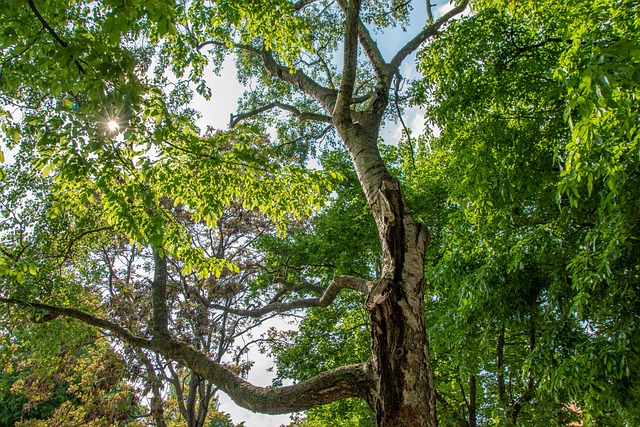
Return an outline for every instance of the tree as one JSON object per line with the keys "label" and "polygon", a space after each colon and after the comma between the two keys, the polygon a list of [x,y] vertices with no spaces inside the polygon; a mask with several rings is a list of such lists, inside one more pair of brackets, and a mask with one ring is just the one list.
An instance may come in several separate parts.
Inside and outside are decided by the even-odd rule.
{"label": "tree", "polygon": [[[401,111],[402,99],[400,67],[413,52],[446,32],[446,24],[468,7],[465,0],[438,16],[427,1],[421,27],[387,61],[373,35],[409,25],[413,3],[344,1],[196,2],[155,1],[143,6],[105,3],[97,5],[59,0],[39,6],[30,0],[25,4],[3,4],[7,30],[3,31],[2,102],[20,106],[20,120],[3,119],[5,135],[31,151],[35,163],[46,173],[53,173],[59,186],[56,195],[66,205],[50,208],[53,215],[69,210],[75,216],[91,211],[134,242],[153,248],[154,276],[146,293],[153,304],[146,334],[135,333],[87,305],[78,306],[35,292],[25,295],[16,283],[32,284],[17,250],[2,258],[2,302],[76,319],[109,331],[129,345],[156,352],[193,370],[249,409],[270,413],[298,411],[349,398],[360,398],[372,409],[378,426],[437,426],[435,378],[425,326],[425,261],[430,231],[416,220],[410,200],[428,207],[430,198],[406,197],[396,171],[380,156],[380,128],[390,115],[389,102]],[[277,221],[283,233],[293,213],[300,219],[323,205],[327,179],[295,166],[317,147],[315,141],[333,138],[347,150],[375,224],[381,255],[379,273],[373,278],[336,275],[322,286],[306,282],[295,284],[278,277],[267,304],[256,307],[209,307],[235,316],[262,316],[269,313],[330,305],[343,289],[359,291],[368,317],[370,348],[367,360],[328,370],[289,387],[255,388],[204,353],[177,339],[168,323],[173,308],[168,295],[166,262],[171,257],[182,261],[182,272],[216,276],[237,267],[222,259],[205,257],[167,206],[185,205],[194,220],[212,228],[221,215],[223,206],[236,202],[248,209],[259,209]],[[574,144],[562,145],[561,155],[566,172],[562,194],[576,210],[581,189],[574,182],[586,182],[588,196],[606,185],[595,201],[605,221],[576,246],[583,248],[572,260],[577,308],[587,307],[594,276],[612,273],[635,292],[637,272],[634,241],[626,231],[636,224],[635,203],[627,196],[623,205],[606,201],[630,193],[636,178],[632,166],[637,157],[637,112],[632,105],[637,86],[630,72],[615,61],[596,62],[630,46],[629,62],[637,61],[637,35],[631,22],[636,5],[632,2],[606,12],[607,2],[590,5],[577,1],[567,22],[564,8],[550,8],[549,19],[532,23],[539,31],[528,49],[514,43],[513,58],[525,57],[540,44],[572,45],[562,52],[559,72],[567,89],[566,117],[571,119]],[[178,80],[186,75],[202,94],[208,94],[203,70],[210,57],[217,67],[232,51],[237,57],[240,80],[251,88],[232,117],[229,131],[202,136],[193,125],[194,113],[185,106],[190,94],[187,86],[178,82],[171,93],[163,73],[170,68]],[[447,260],[454,260],[457,248],[468,249],[471,256],[454,265],[457,274],[481,263],[484,280],[504,278],[488,264],[482,248],[505,249],[504,241],[490,240],[463,222],[470,240],[454,240]],[[481,182],[464,182],[477,191],[469,205],[491,207],[485,190],[490,173],[483,173]],[[463,363],[470,391],[477,389],[477,365],[471,357]],[[517,276],[517,293],[530,303],[532,277]],[[94,123],[97,111],[110,121],[123,133],[117,137]],[[622,171],[597,160],[611,152],[628,161]],[[601,139],[614,144],[582,153],[575,141],[586,140],[598,146]],[[477,396],[470,392],[466,422],[476,423]],[[463,109],[451,122],[453,134],[472,114]],[[557,38],[555,24],[570,22],[571,35]],[[584,251],[585,242],[606,242],[604,251]],[[450,87],[482,88],[457,76]],[[433,209],[419,216],[438,220],[447,215]],[[491,259],[513,274],[513,260]],[[484,57],[467,66],[482,75]],[[448,306],[432,298],[427,313]],[[605,88],[621,74],[627,76],[609,93]],[[604,310],[601,327],[610,325],[612,312]],[[600,24],[593,34],[577,21]],[[610,100],[610,114],[600,123],[602,110]],[[276,129],[276,142],[265,136],[268,127]],[[626,242],[625,251],[614,251],[613,242]],[[437,55],[422,57],[425,70]],[[296,300],[297,292],[319,295]],[[502,390],[499,367],[496,378],[498,393]],[[523,204],[525,213],[541,204]],[[148,77],[151,63],[156,67],[155,78]],[[461,203],[461,220],[470,212]],[[519,245],[521,259],[527,254],[525,245]],[[505,330],[524,326],[514,321]],[[460,98],[447,98],[448,102],[459,105]],[[624,318],[631,329],[634,316]],[[624,358],[630,353],[622,339]],[[434,193],[433,200],[449,205]],[[596,156],[582,164],[585,154]],[[479,9],[494,2],[478,2]],[[411,154],[412,140],[404,144]],[[623,268],[613,265],[624,258]]]}
{"label": "tree", "polygon": [[[3,370],[1,374],[2,384],[0,391],[0,426],[35,426],[56,425],[62,423],[79,423],[92,426],[123,425],[139,427],[143,425],[139,420],[143,409],[138,400],[137,390],[125,381],[129,378],[128,368],[123,360],[95,330],[85,325],[69,325],[69,319],[57,319],[50,322],[66,324],[53,326],[42,324],[18,325],[3,316],[1,355]],[[57,347],[46,338],[49,332],[57,326]],[[48,346],[34,346],[33,342],[49,342]]]}
{"label": "tree", "polygon": [[[637,147],[634,126],[624,124],[639,112],[626,110],[638,87],[632,72],[619,61],[621,44],[630,52],[637,52],[639,44],[635,31],[627,32],[628,19],[638,6],[622,2],[605,2],[593,5],[579,4],[569,6],[538,3],[536,9],[504,4],[485,8],[451,26],[448,33],[427,47],[420,61],[425,77],[415,90],[418,102],[429,100],[427,115],[443,132],[427,141],[431,149],[418,153],[418,168],[431,173],[414,172],[409,187],[427,189],[441,199],[427,204],[445,207],[438,217],[428,214],[437,231],[428,255],[427,274],[434,286],[433,304],[428,304],[430,318],[434,319],[434,349],[439,390],[450,418],[481,422],[490,420],[511,425],[535,425],[594,420],[612,425],[634,425],[638,416],[631,401],[637,400],[638,389],[632,386],[637,359],[632,349],[637,346],[628,334],[637,327],[637,274],[631,273],[637,264],[638,248],[629,224],[637,224]],[[474,403],[471,390],[476,385],[483,392]],[[580,415],[569,410],[569,401],[580,407]],[[423,192],[412,191],[420,206]],[[607,82],[609,73],[618,79],[613,86]],[[620,134],[609,133],[612,126],[620,130]]]}
{"label": "tree", "polygon": [[[370,34],[367,24],[391,26],[407,21],[410,5],[371,7],[356,1],[327,5],[311,2],[271,4],[253,3],[234,8],[225,4],[209,6],[196,2],[185,6],[159,2],[145,11],[107,6],[95,9],[91,23],[82,18],[82,7],[66,7],[61,15],[52,5],[41,12],[33,2],[9,8],[8,16],[18,22],[35,15],[39,23],[7,33],[12,52],[6,59],[2,78],[13,83],[7,92],[28,89],[11,77],[21,67],[45,67],[52,71],[63,63],[69,66],[64,73],[73,84],[55,83],[45,77],[40,91],[54,95],[70,90],[80,108],[105,96],[103,79],[110,79],[110,72],[99,73],[107,65],[97,55],[100,49],[111,56],[116,51],[130,62],[112,61],[118,69],[112,84],[130,105],[120,106],[126,116],[125,148],[112,143],[105,169],[93,172],[81,153],[73,171],[59,161],[58,153],[78,151],[72,145],[53,143],[53,158],[61,181],[71,178],[74,184],[96,173],[98,188],[93,184],[82,202],[95,198],[98,189],[101,205],[111,211],[105,216],[129,235],[154,245],[155,271],[152,287],[153,313],[150,323],[152,338],[138,337],[111,321],[70,308],[30,301],[31,306],[56,314],[70,316],[114,332],[129,344],[156,351],[189,367],[218,386],[240,404],[253,410],[274,413],[301,410],[349,397],[360,397],[373,408],[379,425],[435,425],[435,392],[423,314],[424,277],[423,260],[429,233],[413,219],[397,179],[392,178],[377,149],[379,129],[384,118],[394,79],[399,79],[399,67],[406,58],[454,16],[465,10],[466,1],[433,21],[429,5],[430,24],[420,31],[387,63]],[[367,309],[371,324],[371,358],[367,362],[334,369],[293,386],[264,390],[245,383],[219,364],[170,336],[167,329],[166,274],[162,267],[165,252],[192,259],[186,270],[199,264],[176,231],[162,229],[152,181],[140,198],[126,190],[117,196],[100,181],[121,175],[121,157],[136,157],[136,109],[143,107],[142,116],[166,118],[156,109],[160,101],[147,102],[132,65],[133,51],[123,51],[126,37],[137,41],[146,30],[153,38],[167,36],[163,54],[170,55],[178,74],[191,65],[193,79],[200,79],[202,55],[199,50],[210,43],[217,55],[231,47],[247,65],[247,75],[256,71],[267,95],[274,90],[285,91],[279,99],[289,99],[298,105],[309,104],[313,109],[301,111],[297,106],[278,102],[236,115],[233,123],[279,106],[298,117],[332,125],[351,155],[359,180],[376,221],[383,254],[380,279],[376,282],[345,276],[336,276],[318,298],[271,304],[257,310],[235,311],[238,315],[329,304],[341,289],[352,288],[367,296]],[[215,217],[215,207],[181,195],[177,185],[169,199],[188,205],[199,218]],[[339,77],[324,60],[325,53],[335,52],[339,38],[344,39],[343,71]],[[39,40],[54,40],[44,43],[59,61],[39,63]],[[251,207],[252,184],[248,181],[237,195],[228,195],[227,200],[237,197]],[[186,142],[184,132],[177,141],[196,145],[190,148],[178,147],[190,154],[199,144],[211,145],[195,135]],[[91,48],[87,41],[97,26],[103,31],[100,47]],[[176,184],[185,186],[192,178],[193,170],[171,175]],[[253,204],[275,215],[283,202],[274,207],[259,197]],[[259,26],[272,23],[278,15],[284,15],[274,33],[262,33]],[[94,152],[105,138],[94,133],[89,150]],[[65,122],[47,120],[47,139],[58,133],[50,127]],[[367,68],[360,70],[359,43],[365,54]],[[305,56],[318,52],[317,61],[307,68]],[[136,23],[141,16],[150,19],[150,31]],[[213,266],[198,269],[203,274],[221,271]],[[160,138],[162,143],[172,141],[165,127]],[[4,302],[21,304],[27,301],[4,297]],[[201,19],[185,21],[191,13],[202,14]],[[149,167],[142,167],[139,172],[148,174]],[[69,131],[85,132],[68,125]],[[295,181],[286,182],[289,192]],[[106,102],[115,103],[111,94]],[[129,206],[121,202],[129,198]]]}

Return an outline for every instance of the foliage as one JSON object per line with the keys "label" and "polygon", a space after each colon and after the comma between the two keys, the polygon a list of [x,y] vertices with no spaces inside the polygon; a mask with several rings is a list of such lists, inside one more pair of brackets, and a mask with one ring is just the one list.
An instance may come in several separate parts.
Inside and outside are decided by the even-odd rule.
{"label": "foliage", "polygon": [[[50,216],[58,215],[62,205],[81,215],[91,207],[106,223],[140,244],[150,244],[185,260],[185,271],[197,270],[201,276],[219,275],[223,267],[236,268],[220,259],[207,258],[196,248],[190,247],[190,238],[162,207],[162,201],[167,198],[192,210],[195,219],[214,227],[223,206],[238,200],[248,209],[258,208],[279,222],[281,231],[290,217],[307,215],[322,202],[322,175],[274,161],[263,133],[248,127],[203,136],[193,124],[196,114],[184,105],[191,99],[190,90],[180,85],[171,91],[161,68],[156,71],[156,78],[146,77],[154,52],[150,44],[137,46],[144,37],[156,40],[175,31],[176,13],[168,1],[158,1],[144,7],[127,7],[109,3],[90,6],[81,2],[53,2],[40,11],[32,4],[12,4],[3,17],[8,24],[3,34],[4,62],[2,73],[3,131],[8,149],[18,146],[32,154],[31,162],[46,175],[54,177],[57,202],[49,211]],[[234,10],[222,7],[222,19],[240,11],[252,16],[265,6],[252,10],[255,5]],[[26,74],[38,76],[26,84],[21,76]],[[63,49],[43,37],[45,30]],[[39,23],[31,17],[35,14],[48,17]],[[110,130],[106,124],[116,120],[118,129]],[[36,69],[46,69],[47,73],[36,73]]]}
{"label": "foliage", "polygon": [[[3,383],[1,399],[3,403],[0,422],[7,426],[46,426],[62,422],[67,423],[74,422],[94,426],[125,425],[134,427],[143,425],[133,418],[140,413],[137,391],[126,383],[129,373],[121,358],[113,352],[104,340],[99,340],[94,331],[85,328],[84,334],[78,334],[78,329],[73,329],[73,334],[64,336],[60,346],[55,352],[49,347],[47,356],[40,354],[41,348],[28,342],[40,334],[40,341],[56,327],[48,324],[31,326],[33,330],[17,334],[15,330],[11,332],[11,338],[3,342]],[[17,339],[22,333],[26,340]],[[5,329],[3,337],[10,338]],[[87,344],[87,339],[97,340]]]}
{"label": "foliage", "polygon": [[[111,318],[143,338],[150,338],[153,308],[148,287],[155,254],[169,262],[166,298],[173,337],[220,362],[225,351],[214,352],[215,343],[229,351],[237,334],[255,324],[226,314],[240,304],[250,309],[313,293],[308,287],[292,291],[294,282],[329,284],[332,275],[347,274],[374,280],[383,274],[380,241],[370,214],[373,203],[365,200],[347,154],[336,148],[337,119],[323,101],[350,85],[357,100],[346,107],[355,123],[378,103],[376,61],[357,61],[377,54],[373,48],[357,59],[354,81],[347,81],[338,67],[345,27],[341,7],[355,2],[217,1],[94,2],[55,0],[43,3],[0,1],[0,96],[3,145],[0,162],[15,155],[14,164],[1,166],[0,297],[56,304]],[[640,78],[640,12],[637,0],[551,2],[478,0],[469,15],[435,31],[416,59],[424,77],[412,86],[412,101],[425,108],[429,129],[414,142],[409,134],[396,146],[371,145],[402,184],[412,214],[430,227],[425,312],[437,382],[441,424],[544,425],[583,421],[588,424],[637,425],[640,290],[638,101]],[[361,298],[344,292],[329,309],[310,308],[294,333],[269,335],[271,352],[277,356],[277,382],[305,380],[329,368],[367,361],[371,336]],[[195,90],[208,98],[207,66],[217,72],[229,52],[235,52],[239,81],[248,88],[227,131],[202,131],[194,125],[198,114],[189,107]],[[34,361],[59,356],[71,333],[88,336],[77,324],[53,318],[47,310],[3,307],[2,318],[25,331],[33,321],[47,323],[22,334],[25,349],[50,334]],[[70,378],[63,390],[83,405],[54,399],[55,417],[102,420],[88,416],[104,402],[87,390],[91,377],[76,377],[47,365],[46,375]],[[372,425],[372,415],[362,402],[342,401],[310,411],[293,425]],[[412,3],[376,1],[362,4],[361,21],[384,32],[408,25]],[[121,350],[142,369],[149,393],[163,394],[156,381],[174,365],[148,351]],[[108,394],[117,388],[108,404],[132,404],[130,390],[114,381],[98,391]],[[87,349],[81,364],[88,371],[119,366],[118,357],[103,361]],[[189,387],[174,378],[175,401],[167,420],[180,426],[180,394]],[[303,167],[320,149],[323,172]],[[224,235],[233,242],[227,251],[215,251]],[[25,378],[7,373],[7,381],[23,385]],[[245,373],[248,365],[228,364],[234,373]],[[196,384],[199,376],[176,368]],[[323,93],[299,88],[325,86]],[[240,267],[247,275],[235,280]]]}
{"label": "foliage", "polygon": [[[633,403],[640,392],[633,384],[637,369],[635,332],[638,320],[638,246],[633,229],[638,225],[637,185],[638,155],[636,131],[638,112],[632,100],[637,96],[637,81],[627,63],[633,63],[639,45],[637,35],[637,5],[632,2],[576,2],[569,4],[484,4],[471,16],[452,25],[449,31],[422,51],[420,61],[425,77],[415,90],[416,102],[427,104],[427,116],[441,132],[438,137],[424,137],[416,171],[410,177],[418,205],[425,205],[422,194],[439,194],[440,215],[427,214],[434,225],[429,276],[433,287],[426,316],[439,320],[430,328],[443,398],[451,400],[442,420],[460,418],[458,406],[469,405],[467,381],[474,374],[485,394],[478,400],[479,421],[524,425],[561,422],[575,415],[566,408],[570,402],[579,402],[584,420],[605,420],[613,425],[633,424],[637,416]],[[507,391],[498,398],[499,382],[507,382]],[[497,343],[500,339],[508,344],[501,349]]]}

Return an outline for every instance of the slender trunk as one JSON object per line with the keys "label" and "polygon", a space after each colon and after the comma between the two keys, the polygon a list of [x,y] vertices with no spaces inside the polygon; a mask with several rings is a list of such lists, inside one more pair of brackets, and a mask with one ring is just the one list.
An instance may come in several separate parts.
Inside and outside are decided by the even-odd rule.
{"label": "slender trunk", "polygon": [[477,390],[477,383],[476,376],[472,375],[469,380],[469,427],[477,427],[477,400],[476,396]]}
{"label": "slender trunk", "polygon": [[504,365],[503,359],[504,355],[504,348],[505,330],[504,325],[501,328],[498,338],[497,345],[497,376],[498,394],[498,398],[501,403],[504,403],[505,397]]}
{"label": "slender trunk", "polygon": [[161,380],[157,374],[150,360],[146,354],[142,353],[143,360],[149,376],[147,380],[150,385],[152,395],[150,401],[150,405],[151,415],[157,427],[167,427],[167,425],[164,416],[164,401],[161,394],[162,384]]}
{"label": "slender trunk", "polygon": [[200,382],[200,378],[195,372],[191,371],[189,375],[188,393],[187,404],[186,403],[187,411],[186,418],[188,427],[197,427],[196,405],[197,401],[197,395],[198,387]]}

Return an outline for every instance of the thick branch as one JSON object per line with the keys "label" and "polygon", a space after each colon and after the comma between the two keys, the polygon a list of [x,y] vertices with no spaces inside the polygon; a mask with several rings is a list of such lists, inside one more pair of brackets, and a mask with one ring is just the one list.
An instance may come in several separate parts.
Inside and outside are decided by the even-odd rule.
{"label": "thick branch", "polygon": [[271,51],[263,50],[261,56],[266,71],[272,76],[297,87],[305,93],[317,101],[328,114],[332,114],[335,107],[337,95],[336,90],[325,87],[319,84],[300,70],[292,70],[277,63]]}
{"label": "thick branch", "polygon": [[235,115],[231,114],[231,119],[229,125],[230,128],[234,128],[240,121],[257,115],[274,108],[279,108],[291,112],[296,117],[301,120],[312,120],[331,123],[331,117],[322,114],[306,112],[302,112],[294,106],[275,101],[246,113],[243,113]]}
{"label": "thick branch", "polygon": [[371,381],[363,364],[346,366],[322,373],[306,381],[294,385],[279,388],[257,387],[238,377],[229,370],[187,345],[165,336],[148,340],[135,336],[121,326],[106,320],[75,309],[53,306],[36,302],[26,302],[20,300],[0,297],[0,302],[49,311],[50,313],[74,318],[93,326],[111,331],[124,341],[134,346],[157,352],[186,366],[205,379],[215,384],[238,404],[252,411],[271,414],[279,414],[300,411],[347,398],[356,397],[370,400]]}
{"label": "thick branch", "polygon": [[225,311],[229,313],[247,317],[258,318],[272,312],[284,312],[299,309],[313,307],[326,307],[330,305],[342,289],[351,289],[367,294],[371,285],[372,287],[372,282],[362,279],[350,276],[335,276],[333,280],[320,297],[300,299],[288,302],[278,302],[275,298],[268,304],[263,307],[255,309],[244,309],[230,308],[222,305],[210,303],[194,291],[194,295],[205,305],[210,308]]}
{"label": "thick branch", "polygon": [[210,360],[203,354],[184,344],[171,340],[159,342],[154,341],[153,349],[165,355],[190,368],[199,375],[215,384],[239,405],[252,411],[270,414],[280,414],[300,411],[346,398],[356,397],[368,400],[372,384],[363,364],[346,366],[322,373],[306,381],[290,386],[277,388],[257,387],[243,380],[221,365]]}
{"label": "thick branch", "polygon": [[129,331],[123,327],[107,320],[76,309],[52,306],[47,304],[40,303],[36,301],[32,302],[23,301],[17,299],[0,297],[0,302],[10,304],[42,310],[48,311],[50,315],[59,316],[64,316],[77,319],[85,323],[99,328],[105,330],[111,331],[124,341],[134,346],[145,348],[149,348],[151,341],[134,335]]}
{"label": "thick branch", "polygon": [[357,29],[359,20],[360,4],[360,0],[351,0],[346,9],[346,17],[344,41],[343,72],[333,117],[337,126],[341,123],[347,124],[351,124],[351,107],[357,70],[358,42],[358,33]]}
{"label": "thick branch", "polygon": [[443,15],[432,24],[427,26],[417,35],[398,51],[390,63],[390,70],[392,74],[396,72],[405,58],[418,49],[421,44],[429,38],[436,34],[441,27],[452,18],[465,10],[470,0],[463,0],[460,4]]}
{"label": "thick branch", "polygon": [[[378,79],[386,82],[389,76],[388,65],[385,61],[376,43],[371,36],[369,31],[362,21],[358,18],[357,29],[358,38],[363,49],[373,67]],[[343,10],[346,11],[348,7],[347,0],[338,0],[338,3]]]}
{"label": "thick branch", "polygon": [[[272,76],[297,87],[305,93],[320,103],[323,109],[328,113],[332,113],[334,108],[337,91],[323,86],[318,83],[299,70],[292,70],[279,64],[273,56],[272,52],[267,50],[261,50],[249,45],[237,43],[232,43],[231,47],[238,50],[242,50],[252,53],[261,59],[266,71]],[[198,45],[196,49],[200,50],[209,45],[224,47],[229,47],[227,43],[215,40],[209,40]]]}

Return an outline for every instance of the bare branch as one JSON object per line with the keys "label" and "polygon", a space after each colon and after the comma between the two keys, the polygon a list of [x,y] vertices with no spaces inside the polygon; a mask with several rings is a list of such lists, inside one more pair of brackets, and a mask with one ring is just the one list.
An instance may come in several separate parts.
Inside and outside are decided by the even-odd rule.
{"label": "bare branch", "polygon": [[260,57],[267,72],[272,76],[297,87],[305,93],[317,101],[329,115],[333,112],[338,91],[326,87],[321,85],[299,70],[292,70],[279,64],[275,59],[272,52],[267,50],[260,50],[252,46],[238,43],[233,43],[230,45],[224,42],[214,40],[210,40],[202,43],[197,46],[198,51],[209,45],[224,47],[247,51]]}
{"label": "bare branch", "polygon": [[339,92],[334,89],[330,89],[321,85],[299,70],[292,70],[277,63],[271,51],[263,50],[261,54],[264,66],[267,72],[272,76],[297,87],[305,93],[317,101],[328,114],[332,114],[336,104],[336,99]]}
{"label": "bare branch", "polygon": [[[369,31],[362,21],[358,17],[357,28],[358,39],[374,70],[379,80],[386,82],[389,78],[388,65],[384,59],[379,49],[377,44],[373,39]],[[348,4],[347,0],[338,0],[338,3],[345,13],[348,8]]]}
{"label": "bare branch", "polygon": [[373,283],[364,279],[348,276],[335,276],[333,280],[326,289],[305,282],[291,287],[285,291],[308,289],[323,293],[320,297],[299,299],[287,302],[278,302],[279,298],[283,296],[286,292],[280,291],[276,295],[268,304],[260,308],[254,309],[240,309],[227,307],[219,304],[215,304],[207,301],[194,290],[192,292],[195,297],[208,308],[225,311],[229,313],[247,317],[257,318],[273,312],[283,312],[300,309],[314,307],[326,307],[330,305],[342,289],[351,289],[366,294],[373,285]]}
{"label": "bare branch", "polygon": [[440,28],[451,19],[465,10],[470,0],[462,0],[457,6],[446,13],[439,18],[433,23],[427,26],[418,34],[398,51],[390,63],[390,69],[392,73],[395,73],[405,58],[419,48],[422,43],[437,33]]}
{"label": "bare branch", "polygon": [[151,341],[147,339],[133,335],[130,331],[119,325],[102,318],[92,315],[77,309],[53,306],[35,301],[29,302],[11,298],[0,297],[0,302],[8,304],[48,311],[51,315],[64,316],[77,319],[87,324],[112,332],[124,341],[132,345],[145,348],[149,348]]}
{"label": "bare branch", "polygon": [[171,340],[160,342],[154,342],[154,349],[190,368],[199,375],[215,384],[239,405],[252,411],[270,414],[279,414],[300,411],[346,398],[355,397],[369,400],[373,384],[366,371],[366,365],[362,364],[345,366],[322,373],[310,379],[294,385],[279,388],[257,387],[240,378],[223,366],[210,360],[203,354],[184,344]]}
{"label": "bare branch", "polygon": [[260,56],[261,54],[260,50],[252,46],[238,43],[234,43],[230,45],[224,42],[214,40],[210,40],[197,45],[196,48],[197,50],[201,50],[206,47],[211,45],[220,47],[231,48],[239,50],[243,50]]}
{"label": "bare branch", "polygon": [[407,142],[410,149],[410,153],[411,157],[412,165],[415,169],[415,156],[413,142],[411,138],[410,130],[408,128],[405,123],[399,103],[399,94],[401,87],[402,77],[398,70],[395,75],[394,96],[394,102],[396,109],[397,114],[407,138]]}
{"label": "bare branch", "polygon": [[430,25],[433,21],[433,17],[432,8],[431,0],[426,0],[426,9],[428,22]]}
{"label": "bare branch", "polygon": [[[27,2],[38,20],[39,20],[45,29],[49,32],[56,42],[64,48],[69,47],[69,44],[60,38],[56,32],[44,18],[37,9],[33,1],[34,0],[27,0]],[[81,74],[85,73],[84,67],[83,67],[78,59],[75,59],[74,62]]]}
{"label": "bare branch", "polygon": [[230,128],[234,128],[240,121],[257,115],[274,108],[279,108],[291,112],[296,117],[301,120],[311,120],[331,123],[331,117],[322,114],[306,112],[302,112],[294,106],[275,101],[246,113],[243,113],[235,115],[231,114],[229,126]]}

